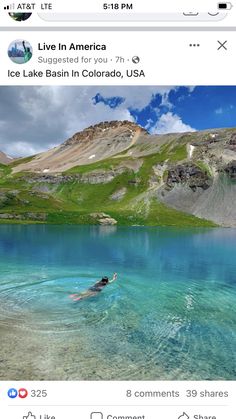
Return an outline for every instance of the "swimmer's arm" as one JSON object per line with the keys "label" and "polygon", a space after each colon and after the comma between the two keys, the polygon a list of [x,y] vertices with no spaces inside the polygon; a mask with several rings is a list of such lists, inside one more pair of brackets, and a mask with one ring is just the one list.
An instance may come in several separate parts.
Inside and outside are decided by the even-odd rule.
{"label": "swimmer's arm", "polygon": [[118,273],[114,273],[113,276],[112,280],[109,281],[109,283],[111,283],[117,280],[118,275],[116,274]]}

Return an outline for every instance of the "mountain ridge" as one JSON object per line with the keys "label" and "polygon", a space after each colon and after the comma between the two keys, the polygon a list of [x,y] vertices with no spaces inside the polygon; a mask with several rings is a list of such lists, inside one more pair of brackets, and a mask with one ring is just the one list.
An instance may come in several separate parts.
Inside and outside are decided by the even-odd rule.
{"label": "mountain ridge", "polygon": [[15,160],[3,170],[0,179],[0,219],[14,221],[56,222],[109,224],[116,223],[124,225],[174,225],[209,226],[218,225],[236,228],[236,128],[216,129],[201,131],[160,135],[152,135],[136,124],[128,121],[112,121],[97,124],[77,133],[53,149],[28,158]]}
{"label": "mountain ridge", "polygon": [[12,162],[13,158],[12,158],[6,154],[4,152],[0,151],[0,164],[7,164]]}
{"label": "mountain ridge", "polygon": [[50,150],[37,154],[33,159],[22,165],[17,165],[15,172],[26,170],[42,172],[51,172],[53,173],[65,171],[77,165],[84,165],[111,157],[131,147],[137,140],[139,136],[143,135],[148,136],[148,132],[138,125],[128,121],[113,121],[109,122],[105,122],[89,127],[82,131],[75,134],[64,142]]}

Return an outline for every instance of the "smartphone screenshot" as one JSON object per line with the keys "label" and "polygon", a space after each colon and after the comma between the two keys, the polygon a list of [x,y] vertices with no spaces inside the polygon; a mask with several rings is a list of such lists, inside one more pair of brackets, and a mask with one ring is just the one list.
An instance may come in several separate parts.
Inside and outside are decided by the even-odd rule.
{"label": "smartphone screenshot", "polygon": [[4,2],[0,6],[0,358],[0,419],[235,419],[236,409],[236,148],[236,3],[211,1],[119,1],[91,0],[87,2]]}

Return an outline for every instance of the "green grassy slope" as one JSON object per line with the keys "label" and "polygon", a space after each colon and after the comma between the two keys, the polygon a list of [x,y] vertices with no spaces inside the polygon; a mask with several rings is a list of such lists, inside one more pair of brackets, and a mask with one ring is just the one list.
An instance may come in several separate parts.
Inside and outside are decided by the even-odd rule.
{"label": "green grassy slope", "polygon": [[[117,176],[109,183],[97,184],[81,183],[75,178],[53,185],[41,181],[33,182],[29,181],[36,175],[28,173],[12,174],[12,168],[16,163],[8,166],[0,165],[0,214],[12,214],[12,219],[0,219],[0,223],[32,222],[91,224],[95,221],[89,214],[96,212],[104,212],[117,220],[120,225],[148,225],[199,226],[214,226],[212,222],[200,219],[188,214],[169,208],[158,201],[156,197],[149,193],[150,187],[150,177],[154,175],[153,166],[166,160],[174,163],[182,160],[187,157],[185,142],[180,144],[170,144],[162,146],[159,153],[142,157],[142,165],[137,173],[127,169],[124,173]],[[107,159],[103,161],[88,165],[75,167],[66,172],[65,175],[82,174],[89,173],[97,169],[105,171],[113,169],[132,158],[125,157]],[[126,194],[119,200],[112,200],[111,196],[122,188],[126,188]],[[38,215],[46,214],[43,222]],[[16,219],[18,214],[22,219]],[[32,221],[32,214],[36,215]]]}

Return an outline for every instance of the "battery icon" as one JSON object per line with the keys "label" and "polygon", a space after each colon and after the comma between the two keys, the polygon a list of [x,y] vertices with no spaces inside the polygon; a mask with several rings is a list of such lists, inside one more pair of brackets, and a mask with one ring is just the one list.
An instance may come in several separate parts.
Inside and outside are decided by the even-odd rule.
{"label": "battery icon", "polygon": [[231,10],[233,6],[232,3],[228,2],[224,2],[226,3],[218,3],[218,9],[223,10],[221,9],[226,10]]}

